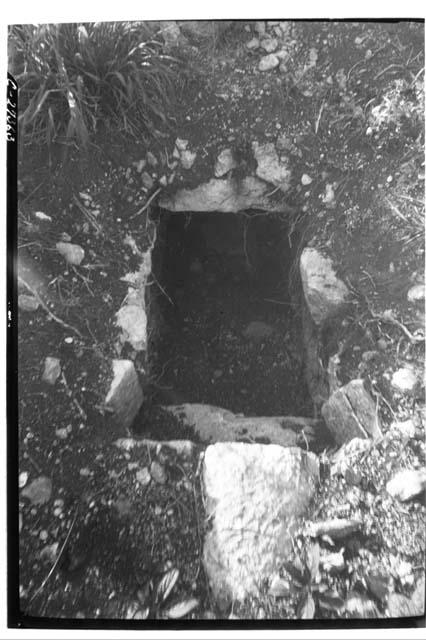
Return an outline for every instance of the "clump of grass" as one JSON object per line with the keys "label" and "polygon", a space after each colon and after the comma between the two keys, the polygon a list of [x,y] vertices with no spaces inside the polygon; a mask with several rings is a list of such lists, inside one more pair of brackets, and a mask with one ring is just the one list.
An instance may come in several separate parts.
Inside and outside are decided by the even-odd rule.
{"label": "clump of grass", "polygon": [[178,68],[178,60],[163,53],[162,44],[153,39],[146,24],[139,22],[100,22],[79,24],[13,25],[9,32],[9,42],[13,58],[13,74],[19,85],[19,125],[22,144],[39,144],[75,140],[79,146],[86,146],[91,136],[103,125],[111,126],[136,138],[168,125],[167,114],[174,100],[174,87]]}

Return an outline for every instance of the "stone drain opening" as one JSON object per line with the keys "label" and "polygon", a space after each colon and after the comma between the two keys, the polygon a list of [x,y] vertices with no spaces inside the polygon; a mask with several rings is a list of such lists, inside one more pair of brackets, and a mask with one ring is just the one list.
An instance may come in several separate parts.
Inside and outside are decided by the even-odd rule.
{"label": "stone drain opening", "polygon": [[[181,405],[186,402],[211,405],[245,416],[311,416],[313,412],[311,401],[303,376],[303,349],[300,298],[289,293],[290,273],[295,254],[289,245],[286,226],[278,214],[256,212],[232,214],[226,213],[170,213],[160,209],[157,215],[157,240],[152,254],[153,284],[149,289],[148,331],[149,335],[148,383],[145,389],[145,404],[135,421],[135,432],[150,432],[157,437],[164,428],[164,416],[156,421],[152,409],[161,405]],[[174,434],[171,427],[166,429],[168,437]]]}

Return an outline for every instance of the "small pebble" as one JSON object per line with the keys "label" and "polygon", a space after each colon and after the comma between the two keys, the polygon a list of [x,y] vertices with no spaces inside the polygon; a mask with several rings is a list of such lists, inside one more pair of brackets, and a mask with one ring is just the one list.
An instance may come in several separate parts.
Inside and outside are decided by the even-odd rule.
{"label": "small pebble", "polygon": [[19,488],[23,488],[26,484],[28,480],[28,472],[24,471],[19,474]]}

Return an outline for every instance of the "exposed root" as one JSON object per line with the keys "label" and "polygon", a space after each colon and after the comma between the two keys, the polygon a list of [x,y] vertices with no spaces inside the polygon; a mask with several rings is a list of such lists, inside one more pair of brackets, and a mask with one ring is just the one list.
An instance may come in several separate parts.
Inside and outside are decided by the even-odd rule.
{"label": "exposed root", "polygon": [[130,219],[132,219],[144,212],[150,205],[153,200],[157,197],[162,190],[160,186],[150,197],[142,207],[131,216],[130,215]]}
{"label": "exposed root", "polygon": [[48,574],[39,587],[32,596],[29,601],[29,604],[41,593],[48,581],[55,571],[63,554],[68,542],[76,521],[78,510],[78,505],[77,507],[67,535],[58,555],[55,561]]}
{"label": "exposed root", "polygon": [[18,276],[18,281],[24,285],[32,294],[36,298],[40,305],[46,312],[52,320],[64,327],[76,333],[79,337],[83,339],[83,336],[79,330],[71,325],[68,324],[62,320],[51,311],[46,304],[41,298],[36,289],[32,287],[20,276]]}

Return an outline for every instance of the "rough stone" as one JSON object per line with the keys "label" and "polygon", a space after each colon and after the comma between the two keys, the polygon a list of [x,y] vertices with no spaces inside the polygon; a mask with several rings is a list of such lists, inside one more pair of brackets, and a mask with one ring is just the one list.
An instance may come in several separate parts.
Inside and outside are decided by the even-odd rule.
{"label": "rough stone", "polygon": [[390,431],[392,431],[400,434],[406,438],[410,439],[415,437],[416,433],[416,428],[414,423],[412,419],[407,420],[398,422],[393,422],[391,425]]}
{"label": "rough stone", "polygon": [[143,403],[143,392],[133,362],[129,360],[117,359],[112,361],[113,373],[113,379],[105,400],[105,405],[113,410],[117,421],[124,430],[129,428]]}
{"label": "rough stone", "polygon": [[151,189],[154,185],[154,181],[150,174],[148,172],[144,171],[141,175],[141,179],[143,186],[147,189]]}
{"label": "rough stone", "polygon": [[236,212],[254,209],[273,211],[279,210],[279,206],[271,203],[267,197],[270,187],[262,180],[249,176],[240,181],[231,178],[221,179],[212,178],[209,182],[204,183],[193,189],[181,189],[173,196],[165,197],[160,200],[160,206],[173,212],[186,211],[204,212],[208,211],[217,212]]}
{"label": "rough stone", "polygon": [[339,310],[345,302],[349,294],[349,292],[345,284],[336,276],[331,259],[321,254],[317,249],[311,248],[305,248],[302,253],[300,259],[300,270],[305,300],[308,306],[314,322],[318,325],[322,324]]}
{"label": "rough stone", "polygon": [[407,469],[399,472],[386,484],[386,489],[389,494],[403,502],[409,501],[422,493],[426,490],[426,469],[414,470]]}
{"label": "rough stone", "polygon": [[394,388],[401,392],[411,392],[415,387],[417,383],[417,378],[415,373],[411,367],[402,367],[395,372],[392,376],[391,383]]}
{"label": "rough stone", "polygon": [[335,518],[328,520],[308,523],[307,528],[307,533],[312,537],[318,537],[323,535],[327,535],[334,539],[341,539],[361,529],[362,523],[360,520],[354,519],[345,519]]}
{"label": "rough stone", "polygon": [[307,441],[311,451],[318,452],[324,449],[329,436],[324,427],[322,421],[310,418],[286,416],[282,417],[247,417],[235,414],[225,409],[209,405],[188,403],[189,404],[164,406],[164,410],[179,418],[181,424],[193,430],[198,440],[207,444],[218,442],[255,442],[265,444],[276,444],[284,447],[295,446],[306,446]]}
{"label": "rough stone", "polygon": [[132,304],[126,304],[116,313],[117,325],[122,329],[122,338],[124,342],[129,342],[136,351],[140,351],[146,349],[147,339],[147,318],[145,310],[141,306]]}
{"label": "rough stone", "polygon": [[216,602],[223,610],[234,600],[241,600],[249,594],[258,595],[262,581],[268,579],[286,559],[291,551],[291,536],[296,520],[305,513],[311,500],[315,494],[319,478],[319,462],[316,456],[296,448],[283,448],[279,446],[235,443],[219,443],[206,448],[203,466],[203,476],[207,515],[212,524],[204,544],[204,564]]}
{"label": "rough stone", "polygon": [[223,176],[227,174],[231,170],[237,166],[237,164],[233,156],[231,149],[227,148],[222,151],[218,156],[215,166],[215,176],[218,178]]}
{"label": "rough stone", "polygon": [[261,58],[258,67],[261,72],[268,71],[273,69],[277,67],[280,63],[280,59],[275,55],[271,53]]}
{"label": "rough stone", "polygon": [[347,471],[353,468],[355,463],[362,456],[371,448],[372,444],[370,440],[362,438],[354,438],[341,447],[334,455],[332,459],[331,474],[332,476],[339,474],[344,477]]}
{"label": "rough stone", "polygon": [[176,21],[162,21],[161,26],[161,34],[164,40],[166,49],[171,49],[177,47],[182,44],[186,44],[186,38],[182,34],[178,25]]}
{"label": "rough stone", "polygon": [[35,296],[24,294],[20,294],[18,297],[18,306],[20,310],[28,312],[36,311],[39,306],[39,302]]}
{"label": "rough stone", "polygon": [[252,38],[251,40],[246,43],[246,45],[247,49],[251,50],[255,50],[259,48],[260,44],[259,39],[257,38]]}
{"label": "rough stone", "polygon": [[74,244],[67,242],[57,242],[56,247],[57,251],[63,256],[68,264],[76,266],[80,265],[83,260],[85,255],[85,251],[80,245]]}
{"label": "rough stone", "polygon": [[407,294],[407,298],[409,302],[420,302],[424,301],[425,297],[425,288],[423,284],[418,284],[410,288]]}
{"label": "rough stone", "polygon": [[183,150],[180,155],[180,159],[182,167],[186,170],[189,170],[193,165],[195,161],[197,154],[196,152],[193,152],[189,150]]}
{"label": "rough stone", "polygon": [[[130,284],[125,303],[116,314],[116,322],[122,331],[120,338],[122,343],[129,342],[136,351],[141,351],[146,349],[147,341],[147,319],[145,307],[145,286],[151,272],[152,264],[151,253],[153,244],[142,255],[140,266],[138,271],[129,273],[122,277],[121,280]],[[155,242],[155,233],[154,238],[153,242]]]}
{"label": "rough stone", "polygon": [[59,358],[49,356],[45,358],[44,369],[42,376],[42,380],[50,385],[54,385],[61,373],[61,367]]}
{"label": "rough stone", "polygon": [[265,34],[266,32],[266,26],[264,21],[256,21],[255,25],[254,26],[255,31],[261,36]]}
{"label": "rough stone", "polygon": [[29,499],[32,504],[36,505],[43,504],[50,500],[51,495],[52,491],[52,481],[48,478],[44,476],[40,476],[23,489],[21,493],[22,496]]}
{"label": "rough stone", "polygon": [[255,140],[252,144],[253,151],[257,164],[256,175],[260,178],[277,186],[284,192],[290,188],[291,171],[288,167],[287,162],[280,159],[273,143],[258,144]]}
{"label": "rough stone", "polygon": [[278,47],[278,40],[275,38],[266,38],[261,41],[260,46],[268,53],[273,53]]}
{"label": "rough stone", "polygon": [[261,342],[269,338],[273,335],[275,331],[273,327],[266,323],[261,321],[251,321],[243,332],[244,337],[252,341],[257,342]]}
{"label": "rough stone", "polygon": [[342,445],[355,438],[379,438],[381,434],[380,418],[377,414],[375,404],[369,393],[364,388],[363,380],[357,379],[336,390],[324,404],[322,408],[322,415],[329,430],[333,435],[337,444]]}

